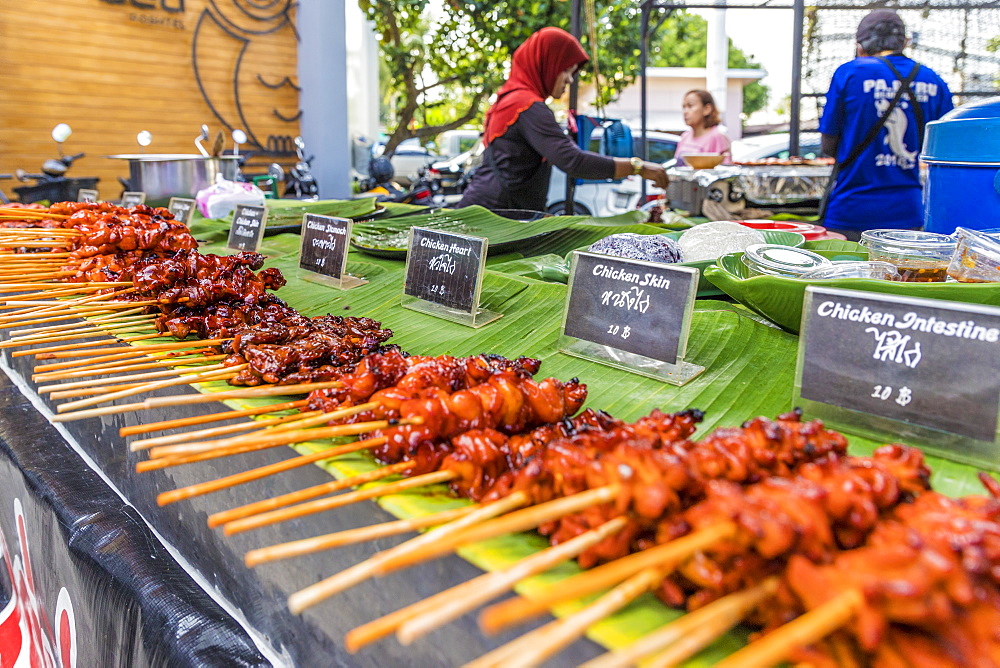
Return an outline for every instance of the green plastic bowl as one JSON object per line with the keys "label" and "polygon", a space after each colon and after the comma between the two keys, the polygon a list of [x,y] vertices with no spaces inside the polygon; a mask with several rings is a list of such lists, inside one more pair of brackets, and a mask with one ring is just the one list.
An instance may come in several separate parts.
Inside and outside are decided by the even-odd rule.
{"label": "green plastic bowl", "polygon": [[[724,290],[720,289],[706,279],[705,270],[715,264],[715,260],[702,260],[704,261],[676,263],[677,266],[693,267],[699,269],[699,279],[697,297],[715,296],[725,294]],[[798,233],[778,230],[759,230],[764,237],[765,243],[785,245],[793,247],[800,247],[806,242],[803,235]],[[677,241],[685,231],[676,231],[659,235]],[[586,251],[590,244],[575,250]]]}
{"label": "green plastic bowl", "polygon": [[[720,257],[716,263],[703,272],[704,277],[732,298],[792,333],[799,333],[805,288],[810,285],[956,301],[969,303],[1000,306],[1000,283],[967,284],[963,283],[914,283],[855,278],[821,280],[806,280],[773,276],[752,276],[743,261],[741,252]],[[840,241],[816,241],[804,243],[804,247],[832,260],[868,260],[867,251],[858,243]]]}

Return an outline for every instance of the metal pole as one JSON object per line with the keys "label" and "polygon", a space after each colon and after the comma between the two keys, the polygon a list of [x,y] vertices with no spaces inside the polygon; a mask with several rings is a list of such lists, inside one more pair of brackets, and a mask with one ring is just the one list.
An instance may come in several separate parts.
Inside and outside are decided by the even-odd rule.
{"label": "metal pole", "polygon": [[800,136],[801,122],[800,118],[801,98],[801,77],[804,19],[804,0],[794,0],[794,7],[791,97],[789,133],[789,156],[797,156],[800,152]]}
{"label": "metal pole", "polygon": [[[641,5],[640,59],[639,74],[641,81],[640,133],[639,156],[642,160],[647,160],[647,129],[648,111],[647,88],[648,40],[650,1],[648,0]],[[647,193],[647,183],[645,179],[641,180],[639,205],[645,204]]]}
{"label": "metal pole", "polygon": [[[567,173],[564,211],[564,215],[575,215],[574,203],[576,179]],[[581,33],[581,0],[572,0],[571,9],[571,34],[579,40]],[[569,114],[575,118],[578,103],[579,77],[575,77],[570,87]],[[598,45],[590,45],[591,49],[596,49]]]}

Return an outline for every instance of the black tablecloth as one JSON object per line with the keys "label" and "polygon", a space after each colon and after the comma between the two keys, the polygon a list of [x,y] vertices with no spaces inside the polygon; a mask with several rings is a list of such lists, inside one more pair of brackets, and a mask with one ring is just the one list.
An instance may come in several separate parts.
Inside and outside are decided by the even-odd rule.
{"label": "black tablecloth", "polygon": [[[284,604],[287,596],[406,538],[386,539],[247,569],[242,558],[248,549],[394,519],[371,501],[226,538],[206,526],[206,517],[213,512],[328,481],[330,476],[314,466],[305,467],[228,490],[158,508],[156,493],[286,459],[292,451],[280,448],[142,474],[133,470],[139,458],[118,434],[121,426],[225,410],[219,403],[123,414],[67,423],[60,433],[3,375],[0,380],[0,523],[10,552],[18,551],[12,499],[19,498],[32,532],[29,541],[40,610],[46,614],[55,654],[65,648],[56,641],[66,636],[63,611],[56,612],[60,587],[66,587],[73,602],[79,665],[224,665],[421,666],[460,665],[530,629],[495,637],[484,637],[470,614],[406,648],[389,638],[352,655],[343,648],[344,632],[481,573],[459,557],[444,558],[355,587],[295,617]],[[553,665],[575,665],[599,653],[600,647],[584,639],[554,660]],[[30,377],[33,357],[7,358],[9,375],[21,379]],[[10,595],[11,583],[5,567],[0,571],[0,611]],[[159,538],[178,552],[183,565],[170,556]],[[90,468],[75,448],[79,448],[108,481]],[[200,585],[210,588],[222,603],[215,602]],[[185,387],[156,394],[192,392]],[[0,614],[0,642],[4,629]]]}

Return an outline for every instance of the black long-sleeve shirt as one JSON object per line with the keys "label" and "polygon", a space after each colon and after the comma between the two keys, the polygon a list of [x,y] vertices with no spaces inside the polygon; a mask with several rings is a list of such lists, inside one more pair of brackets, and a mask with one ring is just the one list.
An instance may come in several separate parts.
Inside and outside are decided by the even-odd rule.
{"label": "black long-sleeve shirt", "polygon": [[544,211],[551,173],[551,166],[555,165],[572,177],[590,179],[614,178],[615,166],[613,158],[582,150],[566,135],[556,121],[552,112],[543,102],[536,102],[522,113],[503,135],[493,140],[487,150],[482,164],[477,169],[458,206],[480,205],[490,209],[525,209]]}

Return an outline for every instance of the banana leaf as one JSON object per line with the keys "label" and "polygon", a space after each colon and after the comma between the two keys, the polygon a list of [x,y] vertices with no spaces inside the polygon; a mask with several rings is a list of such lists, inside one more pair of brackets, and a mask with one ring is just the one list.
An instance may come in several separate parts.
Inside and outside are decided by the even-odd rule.
{"label": "banana leaf", "polygon": [[[577,376],[589,385],[589,407],[604,409],[623,419],[634,420],[656,407],[669,412],[697,407],[707,413],[698,433],[704,434],[716,426],[737,425],[756,415],[774,416],[790,409],[798,337],[768,325],[741,305],[718,301],[698,300],[686,359],[706,367],[706,372],[681,388],[563,354],[556,348],[567,286],[503,272],[503,263],[489,269],[484,279],[484,307],[503,313],[502,319],[476,330],[401,308],[402,264],[351,252],[347,270],[370,280],[367,285],[347,291],[324,290],[296,278],[297,255],[290,251],[268,262],[283,272],[290,282],[277,294],[309,316],[324,313],[373,317],[394,330],[393,342],[414,353],[463,355],[490,352],[507,356],[528,355],[543,359],[541,375],[565,379]],[[587,636],[610,648],[626,645],[680,615],[648,594],[590,629]],[[486,570],[500,569],[549,544],[537,534],[524,533],[497,538],[464,548],[459,554]],[[381,498],[378,503],[399,518],[417,516],[467,503],[440,486]],[[934,472],[932,483],[939,492],[955,496],[981,492],[974,468],[928,455],[927,460]],[[745,643],[747,629],[737,629],[721,638],[686,665],[710,666]],[[358,453],[325,463],[324,468],[337,478],[355,475],[378,466],[367,454]],[[527,595],[579,571],[574,561],[518,584],[518,591]],[[852,454],[868,454],[881,443],[848,434]],[[297,247],[297,238],[280,235],[272,240],[281,250]],[[303,454],[330,446],[329,442],[297,444],[294,448]],[[280,399],[226,402],[236,408],[280,401]],[[585,604],[575,602],[557,608],[556,614],[567,614]],[[205,392],[229,388],[218,381],[204,386]],[[330,574],[338,569],[331,563]]]}
{"label": "banana leaf", "polygon": [[518,250],[534,243],[538,238],[580,223],[595,226],[611,226],[630,225],[642,222],[647,214],[637,211],[610,218],[597,219],[589,216],[552,216],[533,221],[521,222],[502,217],[482,207],[473,206],[456,210],[440,210],[420,215],[364,221],[355,224],[352,242],[360,250],[383,257],[400,258],[405,256],[410,227],[416,226],[489,239],[491,253],[504,253]]}

